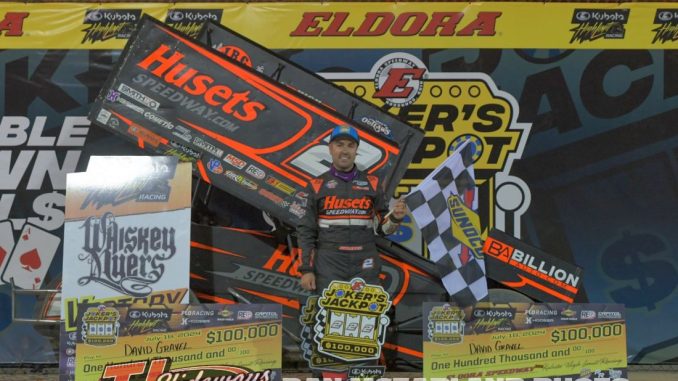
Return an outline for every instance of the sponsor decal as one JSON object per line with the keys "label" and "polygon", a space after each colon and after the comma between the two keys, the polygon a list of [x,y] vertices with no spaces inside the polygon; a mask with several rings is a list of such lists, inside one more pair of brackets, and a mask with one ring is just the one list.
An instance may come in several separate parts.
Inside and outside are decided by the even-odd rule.
{"label": "sponsor decal", "polygon": [[253,315],[253,312],[251,311],[238,311],[237,318],[239,320],[247,320],[252,319]]}
{"label": "sponsor decal", "polygon": [[138,125],[133,124],[128,128],[127,133],[140,139],[149,144],[155,148],[157,148],[165,139],[148,129],[145,128]]}
{"label": "sponsor decal", "polygon": [[345,209],[349,208],[358,209],[370,209],[372,206],[372,200],[370,197],[364,196],[360,198],[342,198],[335,195],[331,195],[324,198],[323,210],[324,209],[328,211],[339,209]]}
{"label": "sponsor decal", "polygon": [[416,101],[423,91],[425,75],[427,70],[424,64],[420,60],[408,55],[402,55],[398,53],[394,53],[383,58],[374,65],[377,67],[374,79],[375,92],[373,96],[383,101],[389,106],[401,108],[411,105]]}
{"label": "sponsor decal", "polygon": [[24,20],[31,14],[27,12],[6,12],[3,18],[0,22],[0,35],[8,37],[19,37],[23,35],[24,31],[23,32]]}
{"label": "sponsor decal", "polygon": [[207,166],[210,171],[211,172],[217,174],[221,174],[225,171],[219,160],[213,158],[208,161]]}
{"label": "sponsor decal", "polygon": [[338,183],[336,180],[332,179],[333,180],[329,180],[325,185],[328,189],[333,189],[337,187]]}
{"label": "sponsor decal", "polygon": [[126,328],[128,333],[133,335],[149,333],[150,332],[164,332],[168,330],[167,324],[172,317],[172,311],[168,309],[130,309],[127,314],[127,321],[128,323]]}
{"label": "sponsor decal", "polygon": [[218,51],[222,53],[227,57],[241,64],[251,68],[252,66],[252,61],[248,53],[244,50],[239,47],[232,45],[226,45],[219,43],[213,47]]}
{"label": "sponsor decal", "polygon": [[563,321],[577,321],[579,320],[577,312],[571,308],[568,307],[560,311],[560,320]]}
{"label": "sponsor decal", "polygon": [[304,12],[296,28],[290,33],[290,37],[347,37],[351,36],[362,37],[390,35],[395,37],[418,36],[432,37],[437,36],[495,36],[497,19],[503,14],[499,12],[483,11],[471,16],[463,12],[433,12],[429,14],[422,12],[405,12],[401,13],[387,12],[367,12],[363,13],[335,12]]}
{"label": "sponsor decal", "polygon": [[617,311],[599,311],[597,315],[598,319],[622,319],[622,315],[621,312]]}
{"label": "sponsor decal", "polygon": [[250,164],[245,171],[248,174],[254,177],[255,178],[262,180],[265,178],[265,172],[261,169],[251,164]]}
{"label": "sponsor decal", "polygon": [[652,30],[655,34],[652,41],[652,44],[671,42],[678,41],[678,10],[674,9],[657,9],[654,18],[654,24],[659,26]]}
{"label": "sponsor decal", "polygon": [[435,343],[446,345],[460,344],[463,340],[465,322],[464,321],[465,313],[458,307],[453,307],[448,304],[433,307],[429,314],[428,318],[427,333],[430,340]]}
{"label": "sponsor decal", "polygon": [[227,163],[238,169],[243,169],[247,163],[247,162],[231,154],[227,154],[224,158],[223,160]]}
{"label": "sponsor decal", "polygon": [[385,315],[391,305],[388,293],[380,286],[370,285],[358,277],[349,282],[333,281],[318,300],[319,310],[314,328],[315,332],[314,340],[318,345],[317,349],[321,353],[346,361],[361,361],[379,358],[386,333],[386,329],[391,320]]}
{"label": "sponsor decal", "polygon": [[[140,61],[137,66],[148,71],[165,82],[171,84],[175,83],[185,92],[194,96],[201,96],[206,104],[217,107],[224,113],[244,122],[251,122],[257,119],[259,112],[268,108],[263,103],[249,99],[250,91],[235,93],[230,86],[221,83],[210,75],[201,71],[197,68],[190,67],[188,63],[182,61],[184,54],[172,50],[170,46],[162,44]],[[175,73],[178,69],[183,73],[180,79],[175,78]]]}
{"label": "sponsor decal", "polygon": [[257,192],[274,203],[278,205],[282,205],[284,201],[285,200],[281,197],[263,188],[262,188]]}
{"label": "sponsor decal", "polygon": [[372,118],[366,117],[362,117],[361,122],[369,126],[377,133],[387,137],[393,139],[392,131],[386,124],[378,120]]}
{"label": "sponsor decal", "polygon": [[386,366],[366,366],[353,366],[349,368],[348,375],[349,379],[368,380],[373,380],[382,379],[385,373]]}
{"label": "sponsor decal", "polygon": [[579,275],[554,263],[549,263],[548,258],[541,256],[537,256],[513,247],[506,243],[492,237],[488,237],[482,249],[484,253],[525,271],[538,276],[551,284],[566,288],[577,290],[581,280]]}
{"label": "sponsor decal", "polygon": [[511,308],[503,308],[499,307],[487,308],[477,307],[473,311],[473,321],[471,325],[466,326],[467,331],[475,333],[484,333],[498,331],[508,331],[513,330],[513,326],[512,322],[516,315],[516,310]]}
{"label": "sponsor decal", "polygon": [[266,178],[265,182],[269,185],[289,195],[294,195],[296,189],[293,187],[270,175]]}
{"label": "sponsor decal", "polygon": [[582,310],[580,314],[580,318],[583,320],[588,320],[595,319],[596,317],[596,313],[595,311],[587,310]]}
{"label": "sponsor decal", "polygon": [[187,128],[181,125],[177,124],[171,134],[179,138],[188,143],[192,143],[193,137],[190,130]]}
{"label": "sponsor decal", "polygon": [[104,109],[101,109],[98,114],[96,118],[97,121],[102,124],[106,125],[111,117],[112,116],[111,112],[108,111]]}
{"label": "sponsor decal", "polygon": [[117,223],[114,214],[109,211],[99,218],[91,217],[86,219],[82,226],[84,233],[84,244],[77,259],[90,265],[89,274],[81,276],[78,280],[78,284],[83,287],[91,282],[100,284],[122,294],[138,297],[144,297],[153,292],[153,285],[163,279],[166,268],[164,263],[171,260],[177,252],[175,241],[175,229],[158,226],[128,226]]}
{"label": "sponsor decal", "polygon": [[226,170],[225,175],[226,177],[248,189],[252,190],[256,190],[259,186],[254,182],[248,179],[244,176],[242,175],[229,170]]}
{"label": "sponsor decal", "polygon": [[144,118],[164,128],[169,130],[173,130],[175,126],[173,123],[159,116],[154,113],[149,111],[145,111],[143,114]]}
{"label": "sponsor decal", "polygon": [[304,204],[303,206],[295,201],[293,201],[289,208],[289,212],[293,214],[299,218],[303,218],[306,214],[307,212]]}
{"label": "sponsor decal", "polygon": [[278,319],[278,314],[277,312],[267,311],[269,312],[263,311],[259,311],[261,312],[255,312],[254,315],[254,319]]}
{"label": "sponsor decal", "polygon": [[630,13],[630,9],[575,9],[573,15],[571,23],[577,26],[570,30],[573,34],[570,40],[570,44],[577,42],[581,44],[585,42],[601,39],[623,39],[626,31],[625,26],[628,21]]}
{"label": "sponsor decal", "polygon": [[121,104],[126,107],[138,113],[143,115],[145,111],[145,109],[132,102],[131,102],[126,99],[122,97],[118,97],[116,101],[116,102]]}
{"label": "sponsor decal", "polygon": [[107,101],[112,102],[116,102],[120,95],[120,92],[112,89],[109,89],[105,98]]}
{"label": "sponsor decal", "polygon": [[177,157],[182,162],[195,162],[200,158],[201,154],[198,152],[186,146],[170,140],[168,148],[163,153]]}
{"label": "sponsor decal", "polygon": [[483,259],[484,256],[482,251],[485,235],[481,234],[479,216],[470,208],[464,204],[463,200],[457,195],[453,195],[448,198],[448,206],[449,212],[452,217],[452,233],[454,237],[471,250],[474,256],[478,259]]}
{"label": "sponsor decal", "polygon": [[352,189],[355,190],[365,191],[369,191],[370,188],[366,186],[354,186],[356,185],[352,186]]}
{"label": "sponsor decal", "polygon": [[223,156],[223,150],[206,141],[200,137],[196,136],[193,140],[193,144],[198,147],[215,156],[219,157]]}
{"label": "sponsor decal", "polygon": [[84,312],[82,319],[82,339],[85,344],[92,346],[110,346],[116,344],[119,333],[120,325],[119,321],[120,317],[119,312],[115,308],[102,305],[89,308]]}
{"label": "sponsor decal", "polygon": [[157,111],[159,107],[159,102],[147,96],[141,92],[123,83],[118,86],[118,89],[121,93],[146,106],[147,107]]}
{"label": "sponsor decal", "polygon": [[169,10],[165,19],[165,23],[176,30],[181,32],[193,38],[197,38],[202,27],[205,22],[212,21],[216,23],[221,23],[223,9],[186,9],[176,8]]}
{"label": "sponsor decal", "polygon": [[81,31],[85,33],[81,43],[83,44],[87,42],[94,43],[100,41],[106,41],[112,39],[128,39],[134,30],[135,26],[140,19],[142,11],[139,9],[88,9],[85,14],[83,23],[87,27]]}

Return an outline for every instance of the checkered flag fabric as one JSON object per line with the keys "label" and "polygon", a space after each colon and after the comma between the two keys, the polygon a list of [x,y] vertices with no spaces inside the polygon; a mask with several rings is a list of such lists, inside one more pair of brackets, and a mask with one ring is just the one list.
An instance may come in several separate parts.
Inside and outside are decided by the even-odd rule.
{"label": "checkered flag fabric", "polygon": [[452,216],[449,205],[456,200],[477,217],[478,204],[473,165],[473,143],[466,141],[443,163],[432,172],[406,197],[406,201],[428,247],[431,258],[438,266],[443,284],[448,292],[459,305],[470,305],[485,298],[488,293],[485,272],[485,263],[481,253],[473,254],[472,249],[461,242],[463,238],[454,233]]}

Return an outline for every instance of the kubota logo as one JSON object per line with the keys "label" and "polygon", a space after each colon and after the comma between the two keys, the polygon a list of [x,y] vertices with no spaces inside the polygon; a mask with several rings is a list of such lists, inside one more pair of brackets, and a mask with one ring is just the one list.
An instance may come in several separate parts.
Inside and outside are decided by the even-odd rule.
{"label": "kubota logo", "polygon": [[4,17],[2,21],[0,21],[0,35],[3,31],[5,36],[18,37],[23,35],[23,23],[25,19],[29,16],[29,12],[7,12]]}
{"label": "kubota logo", "polygon": [[162,79],[167,83],[180,88],[187,93],[196,96],[202,95],[205,102],[212,106],[220,106],[223,112],[245,122],[254,121],[258,116],[258,112],[267,109],[264,104],[249,99],[250,91],[235,93],[229,86],[221,84],[215,84],[215,79],[209,75],[202,73],[182,62],[184,54],[177,52],[172,52],[169,46],[162,44],[141,61],[137,65]]}
{"label": "kubota logo", "polygon": [[462,23],[466,17],[465,12],[434,12],[430,14],[423,12],[405,12],[396,14],[392,12],[367,12],[361,15],[353,14],[346,12],[305,12],[295,30],[289,34],[293,37],[308,37],[321,36],[325,37],[370,36],[382,36],[388,33],[393,36],[495,36],[497,20],[502,14],[501,12],[480,12],[469,22]]}

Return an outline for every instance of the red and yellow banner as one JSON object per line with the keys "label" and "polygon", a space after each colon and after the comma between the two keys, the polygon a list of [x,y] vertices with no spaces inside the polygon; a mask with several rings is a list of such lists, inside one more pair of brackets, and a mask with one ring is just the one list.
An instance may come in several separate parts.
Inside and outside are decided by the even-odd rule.
{"label": "red and yellow banner", "polygon": [[[91,49],[122,49],[134,25],[144,13],[169,23],[180,24],[185,31],[208,19],[215,20],[271,49],[290,48],[382,48],[387,45],[405,48],[487,48],[626,49],[674,49],[678,40],[678,6],[670,3],[630,3],[608,4],[574,3],[418,3],[332,3],[107,3],[103,4],[81,3],[30,4],[20,3],[3,3],[0,7],[0,48]],[[273,24],[277,33],[270,33]]]}

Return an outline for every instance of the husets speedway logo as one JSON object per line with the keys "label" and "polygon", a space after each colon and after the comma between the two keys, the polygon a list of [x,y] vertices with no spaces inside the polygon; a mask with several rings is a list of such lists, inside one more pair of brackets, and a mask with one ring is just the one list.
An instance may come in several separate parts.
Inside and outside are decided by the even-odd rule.
{"label": "husets speedway logo", "polygon": [[519,111],[518,103],[512,95],[498,89],[490,77],[481,73],[461,73],[431,72],[420,59],[410,54],[399,52],[389,54],[377,60],[369,73],[321,73],[323,77],[355,94],[362,94],[362,98],[397,115],[403,120],[425,132],[425,136],[397,189],[397,193],[407,193],[439,165],[464,141],[471,140],[477,185],[488,189],[479,201],[488,205],[480,219],[483,231],[497,224],[514,226],[515,235],[519,235],[520,217],[530,205],[530,190],[523,181],[509,174],[513,161],[521,157],[527,140],[531,125],[517,122]]}
{"label": "husets speedway logo", "polygon": [[250,122],[256,119],[259,113],[267,108],[262,102],[250,100],[248,91],[238,93],[233,91],[231,87],[219,83],[215,78],[208,74],[200,72],[197,68],[192,68],[182,61],[184,54],[173,50],[167,45],[162,44],[136,65],[141,68],[146,70],[167,83],[178,87],[188,94],[195,96],[201,96],[206,103],[212,106],[220,108],[222,112],[232,116],[241,121]]}
{"label": "husets speedway logo", "polygon": [[651,31],[656,33],[652,41],[653,44],[671,42],[678,40],[678,10],[674,9],[657,9],[654,18],[654,24],[659,26]]}
{"label": "husets speedway logo", "polygon": [[130,37],[135,26],[140,19],[142,10],[138,9],[90,9],[85,12],[83,23],[88,27],[82,30],[85,34],[81,43],[104,41],[115,38],[118,39],[126,39]]}
{"label": "husets speedway logo", "polygon": [[629,9],[575,9],[573,15],[571,23],[578,25],[570,30],[573,34],[569,43],[592,41],[603,38],[606,39],[623,39],[626,31],[625,26],[628,22],[630,11]]}

